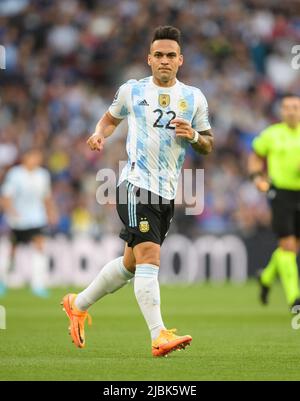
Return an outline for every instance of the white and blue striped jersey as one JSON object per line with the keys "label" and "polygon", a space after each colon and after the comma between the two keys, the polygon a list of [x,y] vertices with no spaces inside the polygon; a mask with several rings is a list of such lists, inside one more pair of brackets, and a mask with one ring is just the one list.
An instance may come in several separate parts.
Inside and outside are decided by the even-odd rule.
{"label": "white and blue striped jersey", "polygon": [[128,161],[121,174],[119,184],[125,180],[136,186],[146,189],[167,199],[175,199],[179,177],[189,142],[184,139],[175,137],[175,128],[169,122],[177,116],[190,122],[195,131],[204,131],[210,129],[210,124],[208,118],[208,107],[206,99],[202,92],[194,87],[188,86],[177,80],[173,87],[161,87],[154,84],[152,76],[139,80],[130,80],[120,87],[109,110],[110,115],[118,119],[128,118],[128,133],[126,146]]}
{"label": "white and blue striped jersey", "polygon": [[8,215],[7,218],[8,223],[11,228],[19,230],[26,230],[34,228],[38,228],[48,225],[47,217],[45,205],[45,198],[51,194],[51,181],[49,172],[43,168],[38,168],[32,171],[28,170],[21,165],[12,168],[8,171],[2,187],[1,194],[6,197],[9,197],[16,212],[16,215]]}

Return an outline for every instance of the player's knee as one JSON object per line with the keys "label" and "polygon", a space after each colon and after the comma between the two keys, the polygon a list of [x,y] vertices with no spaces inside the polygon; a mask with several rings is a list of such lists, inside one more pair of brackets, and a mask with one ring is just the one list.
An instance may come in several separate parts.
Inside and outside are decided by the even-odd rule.
{"label": "player's knee", "polygon": [[136,264],[152,264],[158,266],[160,265],[160,245],[149,242],[146,242],[148,243],[144,243],[137,245],[134,249],[134,253],[136,261]]}
{"label": "player's knee", "polygon": [[293,252],[297,252],[298,250],[298,248],[296,238],[292,237],[286,237],[288,238],[284,238],[280,239],[279,244],[279,245],[283,250]]}
{"label": "player's knee", "polygon": [[154,253],[150,251],[149,252],[145,252],[145,254],[140,257],[137,261],[137,264],[149,264],[157,266],[160,266],[160,257]]}
{"label": "player's knee", "polygon": [[160,259],[158,258],[154,258],[153,256],[151,257],[146,257],[141,260],[139,264],[148,264],[153,265],[159,267],[160,265]]}
{"label": "player's knee", "polygon": [[135,272],[136,267],[136,263],[134,255],[132,249],[126,245],[125,248],[123,259],[123,263],[126,269],[132,273],[134,274]]}

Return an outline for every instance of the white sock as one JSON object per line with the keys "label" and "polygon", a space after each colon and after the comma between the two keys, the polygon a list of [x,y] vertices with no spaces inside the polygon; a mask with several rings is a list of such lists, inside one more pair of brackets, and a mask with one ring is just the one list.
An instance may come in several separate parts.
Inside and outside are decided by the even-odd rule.
{"label": "white sock", "polygon": [[0,264],[0,284],[3,284],[5,287],[8,283],[8,276],[14,265],[15,257],[11,255],[11,249],[9,245],[8,249],[2,250]]}
{"label": "white sock", "polygon": [[158,275],[159,267],[151,264],[138,264],[136,268],[134,284],[134,289],[136,298],[147,324],[150,331],[152,340],[158,337],[161,330],[166,328],[165,327],[162,320],[160,306],[160,292],[158,279]]}
{"label": "white sock", "polygon": [[46,288],[48,269],[48,258],[43,252],[36,249],[32,249],[31,257],[32,263],[32,267],[31,286],[33,290],[42,290]]}
{"label": "white sock", "polygon": [[106,295],[114,292],[124,286],[128,281],[134,277],[134,274],[128,271],[125,267],[123,263],[123,256],[113,260],[106,264],[94,280],[85,290],[78,294],[75,301],[75,305],[79,310],[84,311],[86,310],[97,301]]}
{"label": "white sock", "polygon": [[4,261],[5,262],[1,261],[0,268],[0,284],[7,285],[8,273],[12,264],[12,259],[8,258],[4,260]]}

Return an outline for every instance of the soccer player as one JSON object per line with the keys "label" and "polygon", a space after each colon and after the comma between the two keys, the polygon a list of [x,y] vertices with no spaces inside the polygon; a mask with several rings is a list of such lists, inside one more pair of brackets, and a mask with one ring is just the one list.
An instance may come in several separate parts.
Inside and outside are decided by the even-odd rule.
{"label": "soccer player", "polygon": [[[107,294],[115,292],[135,276],[134,290],[137,301],[148,326],[152,341],[152,356],[163,356],[176,349],[185,348],[192,340],[190,335],[180,336],[175,334],[175,329],[167,330],[163,322],[160,307],[160,292],[158,278],[160,262],[160,249],[169,228],[173,215],[177,183],[184,160],[187,147],[192,146],[197,153],[206,154],[212,152],[213,136],[208,119],[208,108],[206,99],[199,89],[186,85],[176,79],[177,72],[183,61],[180,44],[180,30],[170,26],[163,26],[155,30],[148,57],[148,63],[152,71],[152,76],[137,81],[132,79],[120,87],[111,106],[97,124],[95,132],[87,141],[92,150],[101,151],[107,138],[112,134],[119,123],[127,116],[129,125],[127,143],[128,162],[122,172],[117,189],[117,210],[124,227],[119,235],[126,243],[123,256],[106,264],[89,287],[79,294],[69,294],[65,296],[62,303],[70,321],[70,333],[76,346],[81,347],[85,346],[84,323],[88,316],[87,309]],[[125,191],[125,203],[121,199]]]}
{"label": "soccer player", "polygon": [[[51,194],[51,180],[49,172],[41,166],[43,159],[43,153],[37,148],[26,150],[22,156],[21,164],[9,169],[6,175],[1,191],[1,202],[9,225],[11,229],[11,239],[12,243],[11,258],[13,264],[16,247],[20,244],[29,244],[31,247],[31,258],[28,260],[32,273],[31,287],[34,294],[39,297],[46,297],[48,293],[46,286],[46,277],[48,266],[48,259],[44,252],[45,238],[43,231],[48,224],[55,224],[57,220],[57,212]],[[3,288],[5,283],[1,283]],[[5,270],[8,270],[8,265]]]}
{"label": "soccer player", "polygon": [[[300,100],[298,96],[292,95],[287,95],[282,98],[280,111],[282,122],[267,127],[253,142],[254,153],[250,154],[249,163],[250,175],[258,189],[263,192],[267,192],[272,211],[272,222],[273,230],[278,238],[278,247],[273,253],[269,263],[259,276],[260,288],[260,297],[263,304],[267,304],[271,286],[277,275],[280,277],[285,293],[287,302],[290,307],[300,304],[300,296],[298,282],[298,271],[296,259],[300,243]],[[265,160],[267,164],[267,176],[264,170]]]}

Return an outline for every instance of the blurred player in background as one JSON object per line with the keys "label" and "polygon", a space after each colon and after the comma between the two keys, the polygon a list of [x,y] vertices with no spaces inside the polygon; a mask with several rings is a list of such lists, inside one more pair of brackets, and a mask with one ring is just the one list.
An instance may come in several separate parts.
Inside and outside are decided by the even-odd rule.
{"label": "blurred player in background", "polygon": [[[249,162],[250,175],[258,189],[263,192],[267,192],[272,211],[272,227],[279,240],[278,247],[273,253],[268,265],[259,276],[261,291],[260,296],[263,304],[268,303],[269,292],[275,277],[279,274],[284,289],[288,306],[300,305],[300,297],[298,279],[298,271],[296,259],[300,243],[300,98],[294,95],[287,95],[282,98],[281,105],[281,114],[282,122],[270,126],[263,131],[253,142],[254,153],[250,155]],[[265,161],[267,162],[267,174],[264,169]]]}
{"label": "blurred player in background", "polygon": [[[11,239],[12,245],[10,263],[5,269],[7,273],[14,260],[16,248],[19,244],[27,244],[31,246],[31,257],[28,261],[32,274],[31,285],[32,291],[36,296],[43,297],[49,296],[46,286],[48,263],[48,259],[44,252],[45,242],[45,237],[43,231],[49,224],[55,224],[57,221],[56,209],[51,194],[51,180],[50,175],[46,169],[41,166],[43,159],[42,151],[38,149],[31,149],[24,152],[22,156],[21,164],[9,169],[6,175],[1,191],[1,202],[8,224],[11,229]],[[5,287],[5,279],[2,279],[2,292]]]}
{"label": "blurred player in background", "polygon": [[[147,63],[151,67],[153,76],[138,80],[131,80],[120,87],[111,106],[98,123],[94,134],[89,138],[88,143],[91,149],[99,151],[103,149],[105,138],[109,137],[124,118],[128,117],[129,128],[127,142],[128,163],[122,172],[117,190],[117,211],[125,227],[119,235],[126,243],[124,256],[106,264],[91,285],[80,294],[67,294],[63,300],[63,306],[70,320],[70,329],[74,344],[81,348],[85,345],[84,326],[88,308],[107,294],[112,293],[125,285],[134,276],[134,292],[142,313],[146,321],[151,335],[153,356],[162,356],[179,348],[183,348],[191,342],[191,336],[177,336],[174,330],[167,330],[161,317],[158,275],[160,263],[160,248],[167,234],[173,215],[177,184],[187,147],[191,145],[195,151],[204,154],[210,153],[213,145],[213,137],[208,119],[208,108],[206,99],[199,89],[185,85],[176,79],[177,72],[183,61],[180,45],[180,32],[174,27],[167,26],[157,28],[154,34]],[[121,192],[125,193],[126,205],[120,201]],[[137,198],[146,200],[144,204],[137,202]]]}

